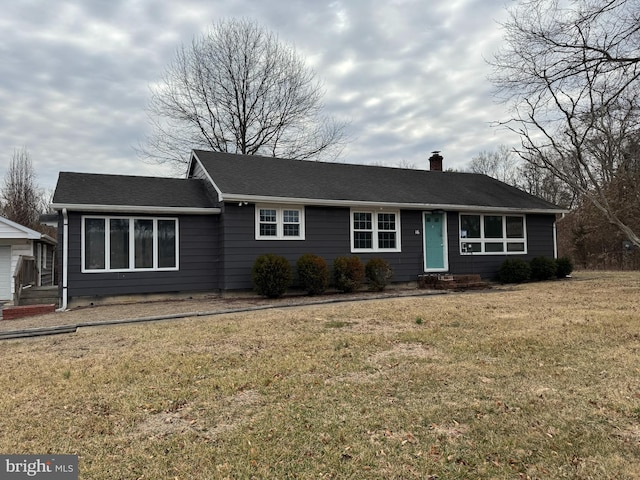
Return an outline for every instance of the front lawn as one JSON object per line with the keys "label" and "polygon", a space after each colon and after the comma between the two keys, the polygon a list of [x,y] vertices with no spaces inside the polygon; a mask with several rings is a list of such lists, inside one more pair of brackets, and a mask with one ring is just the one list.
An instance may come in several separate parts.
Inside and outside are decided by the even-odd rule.
{"label": "front lawn", "polygon": [[485,292],[394,299],[282,309],[156,323],[85,328],[71,335],[0,342],[0,452],[79,454],[81,479],[345,478],[496,479],[613,479],[640,478],[640,273],[577,272],[571,280],[529,284]]}

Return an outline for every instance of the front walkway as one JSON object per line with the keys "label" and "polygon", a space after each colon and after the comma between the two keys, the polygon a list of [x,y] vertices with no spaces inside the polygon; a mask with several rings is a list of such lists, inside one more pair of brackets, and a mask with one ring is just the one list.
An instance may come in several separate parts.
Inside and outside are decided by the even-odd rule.
{"label": "front walkway", "polygon": [[270,299],[255,296],[207,297],[195,300],[181,300],[146,302],[78,308],[68,311],[14,320],[0,321],[0,339],[16,338],[76,332],[77,328],[94,326],[168,320],[198,316],[209,316],[242,312],[273,308],[285,308],[354,301],[363,301],[399,297],[443,294],[443,291],[413,289],[389,289],[382,292],[370,292],[366,291],[348,294],[328,294],[316,296],[287,296],[277,299]]}

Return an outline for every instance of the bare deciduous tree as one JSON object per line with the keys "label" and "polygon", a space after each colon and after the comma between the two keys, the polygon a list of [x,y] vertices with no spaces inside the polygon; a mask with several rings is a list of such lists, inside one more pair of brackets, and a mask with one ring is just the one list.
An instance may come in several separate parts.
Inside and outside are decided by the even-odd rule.
{"label": "bare deciduous tree", "polygon": [[547,169],[531,162],[524,162],[518,166],[517,181],[517,186],[526,192],[541,198],[553,204],[566,208],[572,208],[575,202],[575,194],[568,185],[555,176]]}
{"label": "bare deciduous tree", "polygon": [[522,162],[515,150],[504,145],[499,145],[495,151],[483,151],[472,158],[467,168],[469,172],[484,174],[499,180],[545,200],[553,204],[569,208],[573,204],[574,196],[570,188],[546,169],[536,164],[529,162]]}
{"label": "bare deciduous tree", "polygon": [[405,159],[401,159],[397,164],[398,169],[399,168],[406,169],[418,169],[418,167],[415,163]]}
{"label": "bare deciduous tree", "polygon": [[280,41],[277,36],[258,24],[247,20],[230,20],[214,24],[208,32],[194,39],[189,47],[180,48],[160,83],[153,90],[148,112],[154,131],[141,151],[146,158],[159,163],[169,162],[179,167],[184,166],[192,149],[200,148],[223,152],[305,159],[336,158],[345,143],[345,125],[323,115],[322,88],[314,73],[297,54],[292,47]]}
{"label": "bare deciduous tree", "polygon": [[36,177],[31,159],[25,147],[14,151],[6,173],[0,193],[0,209],[3,217],[34,230],[40,230],[39,215],[46,209],[43,193],[36,183]]}
{"label": "bare deciduous tree", "polygon": [[555,0],[523,0],[510,11],[510,18],[504,25],[505,47],[496,54],[493,63],[495,70],[492,79],[499,93],[512,109],[511,120],[501,123],[520,135],[522,144],[517,151],[523,159],[550,172],[591,203],[634,244],[640,246],[640,229],[624,220],[614,203],[608,198],[606,186],[628,172],[630,142],[640,135],[640,7],[637,0],[575,0],[570,2]]}
{"label": "bare deciduous tree", "polygon": [[514,155],[513,150],[504,145],[499,145],[495,151],[482,151],[469,162],[469,171],[473,173],[480,173],[497,179],[508,184],[516,186],[517,182],[517,172],[518,162]]}

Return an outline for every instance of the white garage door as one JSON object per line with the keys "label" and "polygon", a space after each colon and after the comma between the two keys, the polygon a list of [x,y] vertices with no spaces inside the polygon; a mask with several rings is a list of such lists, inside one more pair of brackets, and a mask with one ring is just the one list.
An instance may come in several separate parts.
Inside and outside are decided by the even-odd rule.
{"label": "white garage door", "polygon": [[0,300],[9,300],[11,297],[11,246],[0,246]]}

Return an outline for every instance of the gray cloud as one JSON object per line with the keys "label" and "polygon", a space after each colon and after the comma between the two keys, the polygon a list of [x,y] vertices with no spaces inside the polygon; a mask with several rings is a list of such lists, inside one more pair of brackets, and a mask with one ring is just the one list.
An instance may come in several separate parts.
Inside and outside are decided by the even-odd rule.
{"label": "gray cloud", "polygon": [[425,167],[430,150],[443,150],[447,167],[461,168],[477,151],[494,149],[499,143],[513,143],[513,138],[489,127],[489,122],[503,117],[503,107],[493,102],[486,77],[490,70],[484,61],[499,44],[500,34],[495,20],[504,17],[503,0],[375,1],[353,0],[319,2],[271,0],[155,2],[126,0],[49,2],[44,0],[28,2],[6,2],[0,22],[4,40],[0,48],[0,154],[7,160],[0,163],[0,176],[14,148],[25,146],[31,154],[42,186],[53,188],[59,171],[84,171],[127,174],[168,175],[170,170],[142,163],[133,148],[145,140],[149,128],[144,109],[149,97],[149,85],[159,80],[178,47],[222,18],[235,16],[256,19],[295,47],[324,81],[326,113],[348,120],[352,142],[345,150],[341,161],[395,165],[403,162]]}

